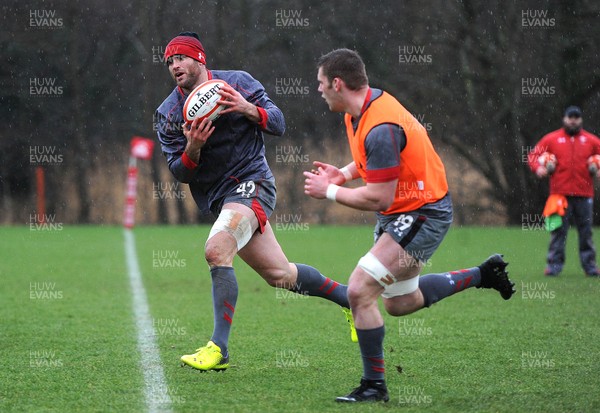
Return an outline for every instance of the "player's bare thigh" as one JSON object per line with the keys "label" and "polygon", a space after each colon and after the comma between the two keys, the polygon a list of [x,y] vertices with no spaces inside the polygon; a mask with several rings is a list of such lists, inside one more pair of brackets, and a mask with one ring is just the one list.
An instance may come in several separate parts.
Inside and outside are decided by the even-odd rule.
{"label": "player's bare thigh", "polygon": [[290,289],[296,281],[297,275],[297,267],[289,262],[277,240],[269,222],[267,221],[264,232],[256,231],[251,239],[246,246],[239,251],[238,255],[263,278],[264,278],[270,285]]}
{"label": "player's bare thigh", "polygon": [[241,214],[250,220],[251,226],[255,232],[258,227],[258,220],[253,210],[245,205],[237,203],[231,202],[223,205],[222,210],[226,209],[235,211]]}
{"label": "player's bare thigh", "polygon": [[370,252],[375,255],[378,259],[390,272],[398,281],[410,279],[419,275],[422,267],[421,263],[415,259],[407,252],[387,233],[383,233],[379,238],[375,245],[371,248]]}

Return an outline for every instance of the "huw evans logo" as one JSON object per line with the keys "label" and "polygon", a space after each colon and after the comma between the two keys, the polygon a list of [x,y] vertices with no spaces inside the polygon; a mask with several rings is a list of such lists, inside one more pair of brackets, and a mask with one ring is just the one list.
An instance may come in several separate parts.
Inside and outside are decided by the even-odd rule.
{"label": "huw evans logo", "polygon": [[309,230],[309,224],[305,222],[302,222],[302,214],[276,214],[275,217],[276,224],[275,229],[279,231],[305,231]]}
{"label": "huw evans logo", "polygon": [[305,28],[310,25],[309,18],[305,17],[302,17],[302,10],[294,9],[279,9],[275,11],[275,21],[276,27],[283,28]]}
{"label": "huw evans logo", "polygon": [[305,367],[309,367],[309,360],[302,356],[301,352],[296,350],[283,350],[276,352],[276,366],[282,368]]}
{"label": "huw evans logo", "polygon": [[548,78],[534,77],[532,78],[529,77],[521,79],[521,94],[526,97],[550,97],[556,95],[556,87],[551,85]]}
{"label": "huw evans logo", "polygon": [[162,318],[154,318],[152,323],[155,330],[157,334],[162,336],[167,335],[182,336],[187,334],[187,328],[180,325],[179,319],[174,319],[168,318],[166,319]]}
{"label": "huw evans logo", "polygon": [[419,386],[401,386],[399,390],[399,404],[418,404],[416,405],[425,404],[431,404],[433,400],[431,395],[425,393],[425,389]]}
{"label": "huw evans logo", "polygon": [[276,145],[276,163],[309,163],[310,161],[309,155],[303,152],[303,147],[295,145]]}
{"label": "huw evans logo", "polygon": [[186,199],[186,191],[181,187],[179,182],[154,182],[153,185],[153,199]]}
{"label": "huw evans logo", "polygon": [[56,146],[39,146],[30,146],[29,150],[29,154],[30,164],[35,165],[60,165],[63,161],[63,155],[59,153]]}
{"label": "huw evans logo", "polygon": [[408,181],[404,182],[401,182],[398,184],[397,191],[398,196],[402,198],[411,199],[430,200],[433,198],[433,194],[431,190],[425,190],[425,185],[423,181]]}
{"label": "huw evans logo", "polygon": [[418,65],[431,64],[432,62],[432,55],[427,53],[426,54],[425,46],[409,45],[399,45],[399,64],[414,64]]}
{"label": "huw evans logo", "polygon": [[521,162],[524,163],[529,163],[533,156],[538,156],[544,153],[549,151],[549,150],[548,146],[522,146],[521,149]]}
{"label": "huw evans logo", "polygon": [[296,78],[291,77],[287,78],[276,78],[275,93],[280,96],[299,97],[304,97],[308,96],[309,92],[309,86],[305,85],[302,85],[303,81],[302,78]]}
{"label": "huw evans logo", "polygon": [[56,214],[39,214],[30,214],[30,224],[29,222],[30,231],[63,231],[63,223],[56,222]]}
{"label": "huw evans logo", "polygon": [[186,268],[187,264],[186,259],[179,257],[180,251],[172,250],[153,250],[152,256],[152,260],[153,268],[171,269],[178,268]]}
{"label": "huw evans logo", "polygon": [[548,288],[548,282],[521,282],[521,295],[522,299],[535,300],[550,300],[556,298],[556,292]]}
{"label": "huw evans logo", "polygon": [[152,46],[152,63],[154,64],[158,64],[163,65],[166,63],[166,59],[164,57],[165,52],[166,48],[165,46]]}
{"label": "huw evans logo", "polygon": [[63,291],[57,290],[55,282],[45,282],[30,282],[30,288],[29,293],[30,299],[34,300],[44,300],[63,299]]}
{"label": "huw evans logo", "polygon": [[54,368],[63,367],[63,363],[62,359],[58,358],[55,350],[37,350],[29,352],[30,363],[30,367],[37,368]]}
{"label": "huw evans logo", "polygon": [[401,318],[399,321],[399,336],[431,336],[433,332],[431,327],[425,325],[425,320],[421,318],[412,319]]}
{"label": "huw evans logo", "polygon": [[63,18],[57,16],[56,10],[29,10],[29,27],[35,28],[50,29],[55,29],[63,27]]}
{"label": "huw evans logo", "polygon": [[545,222],[545,217],[541,214],[537,214],[525,213],[521,214],[522,230],[526,231],[546,231]]}
{"label": "huw evans logo", "polygon": [[37,77],[29,79],[29,92],[30,96],[47,97],[61,97],[64,91],[62,86],[57,85],[57,78],[46,78],[48,77],[40,78]]}
{"label": "huw evans logo", "polygon": [[549,357],[550,356],[549,352],[545,351],[531,350],[524,351],[523,349],[521,359],[521,368],[552,368],[556,366],[555,360]]}
{"label": "huw evans logo", "polygon": [[556,23],[555,17],[548,17],[548,10],[522,10],[521,17],[521,23],[522,27],[527,28],[545,28],[554,27]]}

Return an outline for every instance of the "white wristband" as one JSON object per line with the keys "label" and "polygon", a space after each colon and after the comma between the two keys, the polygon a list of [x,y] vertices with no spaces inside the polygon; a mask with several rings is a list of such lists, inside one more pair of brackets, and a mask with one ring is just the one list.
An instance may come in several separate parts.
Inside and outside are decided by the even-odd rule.
{"label": "white wristband", "polygon": [[346,182],[350,181],[353,179],[352,174],[348,167],[344,167],[340,169],[346,180]]}
{"label": "white wristband", "polygon": [[340,188],[340,186],[333,184],[329,184],[327,188],[326,194],[326,198],[333,201],[336,201],[336,195],[338,191]]}

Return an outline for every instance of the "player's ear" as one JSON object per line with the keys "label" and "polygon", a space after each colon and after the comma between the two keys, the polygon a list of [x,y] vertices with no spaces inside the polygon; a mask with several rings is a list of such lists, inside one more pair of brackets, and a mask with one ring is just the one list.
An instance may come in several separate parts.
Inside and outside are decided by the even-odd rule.
{"label": "player's ear", "polygon": [[333,79],[332,84],[333,87],[336,92],[339,92],[341,89],[343,82],[344,81],[340,78],[337,78],[337,77]]}

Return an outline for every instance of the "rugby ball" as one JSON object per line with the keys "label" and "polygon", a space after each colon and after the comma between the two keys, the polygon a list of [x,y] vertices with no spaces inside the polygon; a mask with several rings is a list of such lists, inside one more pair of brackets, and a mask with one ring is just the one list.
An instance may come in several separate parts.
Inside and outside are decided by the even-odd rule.
{"label": "rugby ball", "polygon": [[207,118],[212,121],[216,120],[219,116],[220,112],[226,107],[216,103],[223,98],[218,92],[228,83],[221,80],[213,79],[205,82],[195,88],[187,98],[183,108],[183,117],[186,122],[190,122],[198,118],[201,120]]}
{"label": "rugby ball", "polygon": [[590,157],[589,157],[587,161],[588,171],[589,169],[590,174],[596,174],[599,169],[600,171],[600,155],[594,155]]}
{"label": "rugby ball", "polygon": [[553,153],[545,152],[538,157],[538,162],[540,166],[544,166],[548,172],[550,174],[554,172],[556,168],[556,164],[557,162],[556,157]]}

